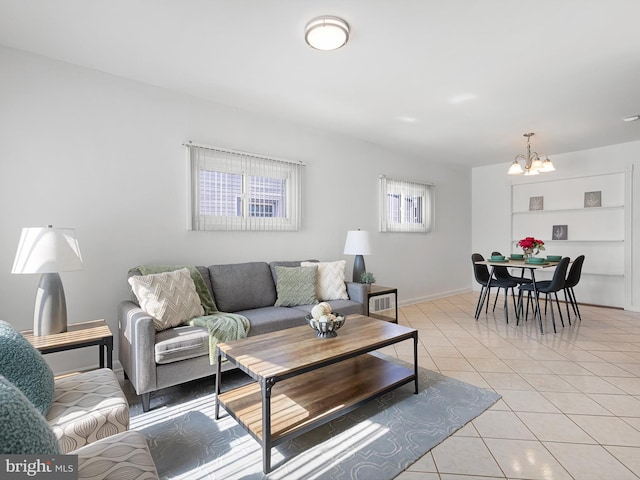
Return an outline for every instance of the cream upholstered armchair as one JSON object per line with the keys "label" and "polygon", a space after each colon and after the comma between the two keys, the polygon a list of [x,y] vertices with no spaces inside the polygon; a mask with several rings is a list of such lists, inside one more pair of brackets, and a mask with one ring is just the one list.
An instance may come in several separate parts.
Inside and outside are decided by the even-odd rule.
{"label": "cream upholstered armchair", "polygon": [[8,322],[0,321],[0,454],[78,454],[79,478],[106,479],[130,478],[143,480],[157,478],[157,473],[144,437],[138,432],[129,431],[129,409],[127,400],[114,373],[105,368],[73,375],[55,380],[52,372],[40,353],[18,332]]}

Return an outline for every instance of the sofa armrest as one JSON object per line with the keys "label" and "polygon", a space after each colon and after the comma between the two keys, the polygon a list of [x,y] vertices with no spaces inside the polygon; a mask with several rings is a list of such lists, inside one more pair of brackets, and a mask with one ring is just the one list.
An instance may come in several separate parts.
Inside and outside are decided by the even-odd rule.
{"label": "sofa armrest", "polygon": [[152,317],[131,301],[122,301],[118,308],[119,342],[119,359],[127,375],[132,383],[138,395],[156,390],[157,386],[155,354],[156,332]]}
{"label": "sofa armrest", "polygon": [[350,300],[355,301],[362,304],[364,313],[368,312],[368,285],[362,283],[350,282],[345,282],[347,288],[347,292]]}

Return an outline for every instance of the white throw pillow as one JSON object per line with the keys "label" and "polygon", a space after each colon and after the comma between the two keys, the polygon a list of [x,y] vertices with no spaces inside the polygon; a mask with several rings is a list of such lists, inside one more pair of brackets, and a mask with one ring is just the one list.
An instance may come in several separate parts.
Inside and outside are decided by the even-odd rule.
{"label": "white throw pillow", "polygon": [[345,281],[345,274],[346,260],[331,262],[301,262],[302,267],[318,265],[317,282],[317,296],[319,301],[335,300],[344,299],[349,299],[346,288]]}
{"label": "white throw pillow", "polygon": [[192,318],[204,315],[204,310],[188,269],[185,268],[169,272],[139,276],[131,276],[128,280],[139,302],[141,308],[154,319],[154,326],[158,332],[181,324]]}

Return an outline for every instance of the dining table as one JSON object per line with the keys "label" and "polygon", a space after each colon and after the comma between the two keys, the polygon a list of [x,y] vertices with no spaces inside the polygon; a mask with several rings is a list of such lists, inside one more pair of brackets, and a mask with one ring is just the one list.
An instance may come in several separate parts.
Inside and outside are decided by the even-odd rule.
{"label": "dining table", "polygon": [[[523,259],[513,259],[508,257],[501,261],[488,259],[474,263],[485,265],[490,269],[489,281],[482,295],[480,305],[476,313],[476,320],[478,319],[484,302],[488,300],[488,296],[492,280],[495,280],[494,275],[495,267],[505,267],[509,268],[520,269],[522,277],[528,271],[533,284],[533,288],[535,307],[534,315],[538,320],[541,334],[544,334],[541,312],[539,302],[539,293],[536,287],[535,271],[539,270],[553,268],[558,265],[559,261],[550,261],[545,259],[540,263],[536,263]],[[520,308],[520,303],[516,311],[516,317],[519,322]]]}

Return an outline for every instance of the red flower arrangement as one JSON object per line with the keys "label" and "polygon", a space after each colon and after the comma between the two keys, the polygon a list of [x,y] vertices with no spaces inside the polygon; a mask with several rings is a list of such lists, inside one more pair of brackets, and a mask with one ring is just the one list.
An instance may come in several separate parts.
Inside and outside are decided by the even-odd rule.
{"label": "red flower arrangement", "polygon": [[536,239],[533,237],[526,237],[518,242],[518,246],[522,248],[525,253],[530,255],[532,254],[534,255],[541,251],[545,250],[544,243],[542,240]]}

